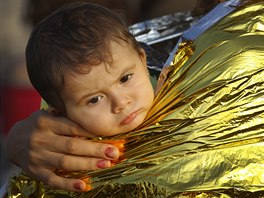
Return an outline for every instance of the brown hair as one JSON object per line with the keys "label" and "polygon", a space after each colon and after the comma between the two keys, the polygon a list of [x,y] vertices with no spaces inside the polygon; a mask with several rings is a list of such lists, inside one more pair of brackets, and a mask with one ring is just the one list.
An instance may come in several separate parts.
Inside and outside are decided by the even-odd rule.
{"label": "brown hair", "polygon": [[115,13],[105,8],[98,5],[86,3],[73,3],[60,8],[48,16],[39,23],[32,32],[26,48],[26,59],[28,74],[32,84],[48,104],[56,108],[62,113],[66,113],[64,104],[60,96],[61,91],[65,85],[65,72],[73,71],[81,73],[89,71],[89,68],[83,68],[83,65],[96,65],[105,62],[111,61],[109,49],[109,41],[113,40],[117,42],[123,41],[132,45],[135,49],[139,51],[140,47],[134,37],[130,34],[124,21]]}

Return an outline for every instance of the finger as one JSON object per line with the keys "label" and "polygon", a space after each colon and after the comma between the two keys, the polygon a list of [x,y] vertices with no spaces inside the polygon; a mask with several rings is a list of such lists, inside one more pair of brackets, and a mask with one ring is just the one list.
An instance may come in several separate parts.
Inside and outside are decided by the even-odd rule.
{"label": "finger", "polygon": [[90,140],[73,137],[59,136],[61,137],[56,138],[56,140],[55,144],[52,144],[50,149],[48,150],[58,153],[68,154],[72,155],[85,156],[100,158],[112,160],[112,159],[116,159],[120,156],[119,150],[118,148],[110,144],[106,144],[98,142],[95,142]]}
{"label": "finger", "polygon": [[52,161],[48,161],[51,163],[47,165],[53,168],[51,169],[54,169],[55,166],[57,168],[55,169],[60,169],[66,171],[81,171],[85,170],[86,171],[90,171],[105,168],[111,167],[111,162],[112,161],[98,158],[85,157],[77,156],[64,155],[58,156],[57,154],[57,158],[53,158],[54,160]]}
{"label": "finger", "polygon": [[39,116],[38,121],[40,128],[47,128],[52,132],[55,134],[59,135],[70,136],[81,136],[85,137],[94,138],[95,136],[94,134],[90,133],[83,128],[79,125],[64,117],[54,116],[50,114],[46,111],[42,110],[41,116]]}
{"label": "finger", "polygon": [[97,137],[94,134],[90,133],[79,125],[73,122],[66,118],[62,117],[61,117],[56,118],[60,121],[60,124],[58,124],[56,123],[53,130],[52,130],[55,134],[59,135],[74,136],[79,136],[91,138]]}
{"label": "finger", "polygon": [[45,184],[56,188],[65,190],[70,191],[86,191],[86,184],[83,180],[79,179],[74,179],[61,177],[57,175],[53,172],[47,169],[43,169],[42,171],[41,169],[41,173],[38,179],[44,182]]}

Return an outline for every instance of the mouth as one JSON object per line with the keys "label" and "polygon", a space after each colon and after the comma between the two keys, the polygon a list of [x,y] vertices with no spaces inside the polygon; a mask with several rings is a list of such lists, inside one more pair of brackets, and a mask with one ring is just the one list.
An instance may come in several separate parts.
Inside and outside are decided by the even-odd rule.
{"label": "mouth", "polygon": [[138,115],[140,110],[138,110],[128,115],[121,123],[121,125],[125,125],[129,124],[134,121],[137,116]]}

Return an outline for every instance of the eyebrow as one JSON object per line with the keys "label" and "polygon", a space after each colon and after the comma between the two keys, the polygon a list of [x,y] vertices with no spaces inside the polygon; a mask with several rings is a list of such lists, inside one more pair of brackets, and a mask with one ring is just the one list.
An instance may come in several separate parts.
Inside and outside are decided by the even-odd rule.
{"label": "eyebrow", "polygon": [[[130,65],[127,67],[122,70],[124,71],[122,71],[120,76],[114,81],[114,83],[120,80],[121,77],[125,75],[124,74],[130,70],[134,69],[136,68],[136,64],[131,64],[133,65]],[[96,92],[86,94],[82,96],[81,97],[77,102],[77,106],[78,105],[85,99],[93,95],[97,95],[95,94],[101,91],[94,91]]]}

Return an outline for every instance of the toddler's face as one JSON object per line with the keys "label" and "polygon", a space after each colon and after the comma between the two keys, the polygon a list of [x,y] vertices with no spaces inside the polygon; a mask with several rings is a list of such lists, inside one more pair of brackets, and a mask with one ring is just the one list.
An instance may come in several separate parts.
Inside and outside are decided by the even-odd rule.
{"label": "toddler's face", "polygon": [[113,59],[112,66],[107,66],[103,63],[91,67],[91,70],[86,74],[76,74],[68,76],[67,75],[65,87],[61,95],[66,107],[67,114],[69,118],[79,124],[87,130],[92,133],[99,136],[108,136],[130,131],[134,129],[142,123],[152,105],[154,98],[154,92],[147,73],[146,58],[145,54],[143,51],[139,54],[132,46],[126,43],[119,44],[113,41],[111,43],[111,54]]}

